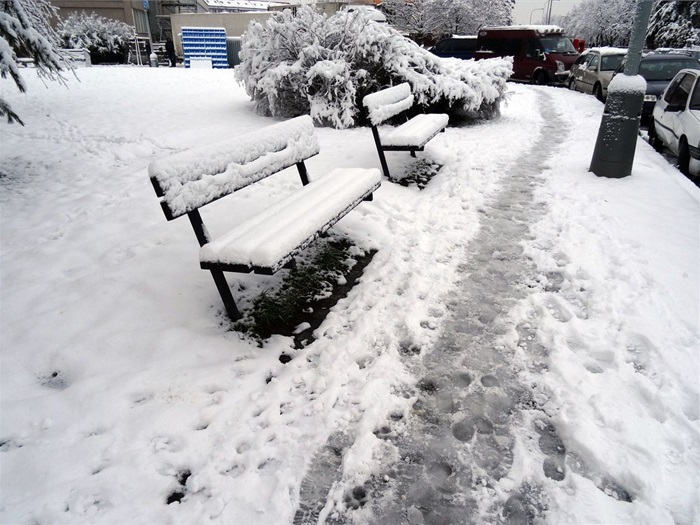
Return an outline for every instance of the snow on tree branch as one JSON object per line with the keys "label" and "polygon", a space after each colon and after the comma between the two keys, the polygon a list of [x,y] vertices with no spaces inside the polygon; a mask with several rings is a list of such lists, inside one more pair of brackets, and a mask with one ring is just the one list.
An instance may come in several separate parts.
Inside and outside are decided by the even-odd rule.
{"label": "snow on tree branch", "polygon": [[455,34],[466,35],[475,35],[481,27],[491,25],[510,25],[512,21],[512,13],[514,5],[514,0],[414,0],[410,2],[403,0],[384,0],[382,4],[388,19],[392,25],[409,33],[420,42],[432,42],[438,39]]}
{"label": "snow on tree branch", "polygon": [[[46,0],[1,0],[0,5],[0,77],[5,78],[9,76],[21,92],[25,92],[26,88],[20,73],[17,62],[17,53],[19,52],[33,59],[38,74],[46,79],[64,81],[58,72],[71,67],[57,51],[57,36],[49,24],[49,18],[55,14],[55,8]],[[1,97],[0,99],[0,116],[5,116],[9,123],[16,122],[23,124],[19,117]]]}
{"label": "snow on tree branch", "polygon": [[700,2],[687,2],[675,1],[673,2],[659,2],[655,6],[650,19],[647,34],[647,45],[652,48],[663,47],[672,47],[679,48],[688,47],[700,44]]}

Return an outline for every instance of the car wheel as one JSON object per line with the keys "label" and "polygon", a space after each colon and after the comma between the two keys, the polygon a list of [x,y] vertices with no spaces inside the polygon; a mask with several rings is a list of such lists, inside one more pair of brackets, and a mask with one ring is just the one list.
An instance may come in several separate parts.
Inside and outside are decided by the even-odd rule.
{"label": "car wheel", "polygon": [[684,175],[689,176],[690,155],[686,137],[681,137],[679,144],[678,157],[678,168]]}
{"label": "car wheel", "polygon": [[540,70],[535,73],[533,77],[533,79],[534,83],[538,85],[546,85],[547,83],[547,73],[544,71]]}
{"label": "car wheel", "polygon": [[648,131],[649,143],[656,151],[660,151],[664,148],[662,142],[656,133],[654,120],[652,119],[651,123],[650,123]]}
{"label": "car wheel", "polygon": [[602,88],[600,84],[596,83],[593,88],[593,92],[592,92],[596,99],[597,99],[602,102],[604,102],[604,100],[602,92]]}

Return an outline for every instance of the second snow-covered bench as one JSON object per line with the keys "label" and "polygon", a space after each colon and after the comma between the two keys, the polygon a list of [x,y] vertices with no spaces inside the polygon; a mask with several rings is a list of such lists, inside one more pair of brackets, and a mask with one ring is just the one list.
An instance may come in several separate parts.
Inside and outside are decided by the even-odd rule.
{"label": "second snow-covered bench", "polygon": [[[269,274],[294,264],[294,256],[364,200],[371,200],[373,192],[381,185],[381,173],[376,169],[336,169],[310,181],[304,161],[320,152],[311,117],[303,116],[272,125],[245,136],[187,151],[150,163],[149,176],[168,221],[187,214],[200,246],[200,267],[211,272],[229,317],[233,320],[241,318],[223,271]],[[199,213],[199,208],[294,165],[298,168],[302,184],[301,188],[237,225],[219,238],[211,239]]]}
{"label": "second snow-covered bench", "polygon": [[408,83],[403,83],[396,86],[384,89],[363,97],[363,104],[367,109],[375,144],[377,148],[383,172],[386,177],[390,177],[389,171],[384,151],[410,151],[411,155],[415,157],[415,151],[423,151],[425,144],[446,128],[449,118],[447,114],[418,114],[403,124],[380,136],[378,126],[387,120],[413,107],[414,99]]}

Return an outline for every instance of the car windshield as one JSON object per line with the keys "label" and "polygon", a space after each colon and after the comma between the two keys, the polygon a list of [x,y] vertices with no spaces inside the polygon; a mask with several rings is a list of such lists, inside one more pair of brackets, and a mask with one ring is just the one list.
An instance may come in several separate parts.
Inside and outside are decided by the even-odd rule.
{"label": "car windshield", "polygon": [[680,58],[676,60],[650,60],[641,62],[639,70],[639,74],[647,81],[670,81],[681,69],[688,68],[698,69],[700,65],[697,60],[689,58],[685,59]]}
{"label": "car windshield", "polygon": [[602,56],[602,61],[601,70],[606,71],[613,71],[617,69],[621,64],[625,56],[626,55],[609,55],[605,56]]}
{"label": "car windshield", "polygon": [[545,53],[570,54],[578,54],[570,40],[565,37],[542,37],[540,40],[544,48]]}

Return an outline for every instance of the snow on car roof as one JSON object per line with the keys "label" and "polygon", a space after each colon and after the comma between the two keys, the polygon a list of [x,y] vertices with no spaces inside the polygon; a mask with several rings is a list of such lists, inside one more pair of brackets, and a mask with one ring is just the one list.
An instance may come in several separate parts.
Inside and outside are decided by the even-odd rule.
{"label": "snow on car roof", "polygon": [[602,55],[622,55],[627,54],[628,50],[625,48],[608,47],[602,46],[604,47],[594,47],[587,50],[588,51],[594,51],[599,53]]}
{"label": "snow on car roof", "polygon": [[512,26],[502,26],[484,27],[479,31],[498,30],[533,30],[537,31],[541,34],[555,34],[564,33],[564,31],[561,27],[554,25],[514,25]]}

